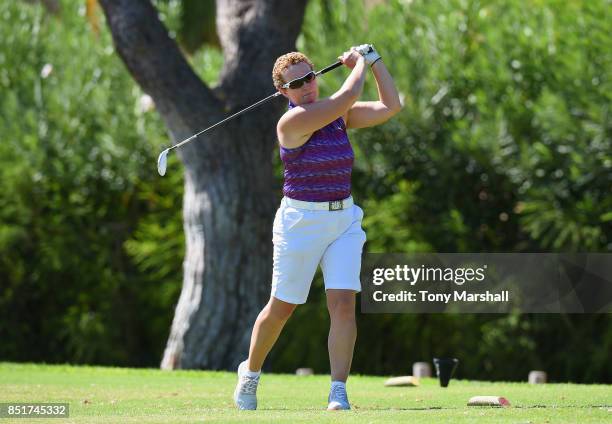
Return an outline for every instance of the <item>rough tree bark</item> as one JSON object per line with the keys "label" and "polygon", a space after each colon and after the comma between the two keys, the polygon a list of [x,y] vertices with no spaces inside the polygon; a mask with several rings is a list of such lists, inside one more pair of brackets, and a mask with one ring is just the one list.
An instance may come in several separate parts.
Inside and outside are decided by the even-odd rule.
{"label": "rough tree bark", "polygon": [[[183,214],[186,239],[183,285],[161,366],[165,369],[184,368],[232,369],[247,355],[250,331],[257,314],[269,296],[271,272],[271,228],[277,196],[273,186],[272,157],[276,144],[275,123],[287,103],[275,100],[236,119],[178,150],[185,169],[185,187]],[[295,41],[301,29],[306,0],[288,2],[279,0],[217,0],[217,26],[225,60],[217,88],[209,88],[195,74],[157,16],[157,12],[148,0],[100,0],[118,52],[135,81],[151,96],[175,143],[208,126],[228,115],[272,93],[271,71],[275,58],[295,48]]]}

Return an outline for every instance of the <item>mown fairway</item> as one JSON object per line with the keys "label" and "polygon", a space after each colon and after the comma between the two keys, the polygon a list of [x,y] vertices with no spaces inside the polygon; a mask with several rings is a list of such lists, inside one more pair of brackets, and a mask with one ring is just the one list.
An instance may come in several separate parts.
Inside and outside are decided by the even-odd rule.
{"label": "mown fairway", "polygon": [[[434,379],[421,380],[421,387],[385,388],[383,377],[351,376],[347,387],[353,411],[325,412],[330,377],[323,375],[306,377],[278,374],[263,375],[258,392],[260,410],[237,412],[231,400],[236,379],[235,374],[226,372],[192,371],[167,372],[151,369],[57,366],[26,364],[0,363],[0,402],[68,402],[70,406],[70,419],[34,420],[35,422],[115,423],[260,422],[307,422],[394,423],[400,422],[421,423],[449,422],[456,423],[492,422],[519,423],[597,423],[612,422],[612,385],[551,384],[534,386],[524,383],[493,383],[453,380],[447,389],[440,388]],[[513,407],[505,408],[466,407],[467,400],[474,395],[501,395],[509,399]],[[5,418],[0,421],[22,423],[32,421],[20,419],[10,420]]]}

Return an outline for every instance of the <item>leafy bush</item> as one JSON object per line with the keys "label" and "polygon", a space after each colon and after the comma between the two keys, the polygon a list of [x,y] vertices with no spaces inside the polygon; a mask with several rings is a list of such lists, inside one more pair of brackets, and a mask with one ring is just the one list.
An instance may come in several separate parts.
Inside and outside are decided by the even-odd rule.
{"label": "leafy bush", "polygon": [[96,37],[84,17],[83,1],[64,3],[60,16],[49,15],[41,6],[32,6],[19,2],[3,2],[0,6],[0,59],[2,124],[0,128],[0,177],[4,183],[0,198],[0,279],[2,283],[0,328],[3,340],[0,357],[9,360],[147,365],[158,363],[172,317],[172,306],[178,294],[183,243],[180,220],[181,176],[178,168],[166,179],[157,179],[155,171],[156,154],[166,139],[161,122],[154,112],[147,109],[146,98],[133,82],[115,53],[107,31]]}

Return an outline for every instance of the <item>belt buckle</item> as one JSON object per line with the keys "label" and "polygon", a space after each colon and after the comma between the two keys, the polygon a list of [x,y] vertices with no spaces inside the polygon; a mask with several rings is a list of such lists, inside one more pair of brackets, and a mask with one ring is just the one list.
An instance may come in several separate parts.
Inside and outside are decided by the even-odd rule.
{"label": "belt buckle", "polygon": [[338,200],[336,201],[329,201],[329,211],[333,211],[342,210],[343,208],[343,200]]}

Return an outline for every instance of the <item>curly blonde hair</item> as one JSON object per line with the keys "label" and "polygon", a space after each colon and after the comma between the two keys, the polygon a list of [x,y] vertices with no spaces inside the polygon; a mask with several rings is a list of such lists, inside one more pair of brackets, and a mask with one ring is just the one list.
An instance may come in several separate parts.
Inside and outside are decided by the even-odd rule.
{"label": "curly blonde hair", "polygon": [[299,52],[291,52],[278,57],[273,68],[272,75],[274,85],[278,90],[281,86],[287,82],[283,80],[282,74],[289,66],[300,63],[304,62],[308,64],[312,70],[314,70],[314,66],[312,62],[308,57],[303,54]]}

